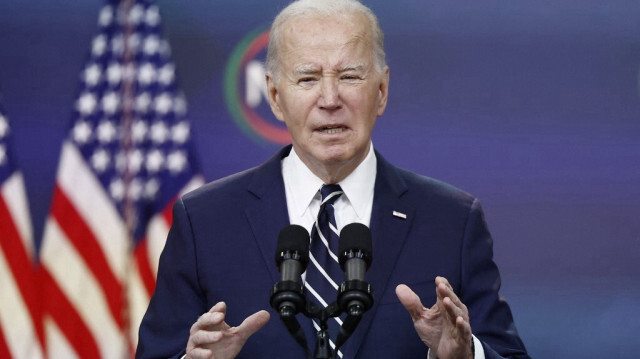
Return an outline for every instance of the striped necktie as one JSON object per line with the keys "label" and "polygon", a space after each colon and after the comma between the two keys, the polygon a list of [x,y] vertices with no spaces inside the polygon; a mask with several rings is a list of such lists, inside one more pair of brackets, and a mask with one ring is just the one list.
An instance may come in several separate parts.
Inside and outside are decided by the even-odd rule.
{"label": "striped necktie", "polygon": [[[336,300],[338,287],[344,280],[344,273],[340,268],[337,256],[339,235],[335,220],[333,203],[344,193],[338,184],[325,185],[320,189],[322,200],[317,219],[311,231],[310,256],[310,264],[307,268],[305,286],[313,302],[323,308],[332,302]],[[330,332],[337,333],[337,327],[343,322],[338,318],[329,319]],[[316,330],[320,327],[316,323]]]}

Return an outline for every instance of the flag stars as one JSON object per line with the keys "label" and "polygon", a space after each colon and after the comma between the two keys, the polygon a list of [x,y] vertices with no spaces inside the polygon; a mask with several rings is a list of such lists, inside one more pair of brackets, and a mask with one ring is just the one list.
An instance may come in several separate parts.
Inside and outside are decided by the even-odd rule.
{"label": "flag stars", "polygon": [[7,161],[6,148],[4,144],[0,144],[0,166],[4,166]]}
{"label": "flag stars", "polygon": [[166,86],[170,85],[174,80],[175,76],[175,67],[171,64],[165,64],[159,71],[158,77],[158,81],[162,84]]}
{"label": "flag stars", "polygon": [[93,167],[98,173],[103,173],[107,169],[110,162],[110,157],[109,152],[102,148],[98,148],[92,155],[90,160]]}
{"label": "flag stars", "polygon": [[159,50],[161,45],[159,40],[157,36],[153,35],[150,35],[145,38],[142,51],[147,55],[152,55],[156,54]]}
{"label": "flag stars", "polygon": [[140,37],[137,33],[133,33],[127,40],[127,45],[130,51],[133,53],[137,52],[141,42]]}
{"label": "flag stars", "polygon": [[128,174],[135,175],[139,173],[144,163],[144,157],[143,151],[139,149],[135,149],[127,153],[121,151],[116,154],[115,159],[115,167],[119,174],[124,174],[126,170]]}
{"label": "flag stars", "polygon": [[9,131],[9,127],[7,119],[1,113],[0,116],[0,139],[6,137]]}
{"label": "flag stars", "polygon": [[106,37],[105,35],[98,35],[93,39],[92,46],[92,54],[95,56],[99,56],[103,55],[106,50],[107,46],[107,42]]}
{"label": "flag stars", "polygon": [[105,113],[109,114],[113,114],[118,110],[120,103],[120,101],[119,94],[115,92],[111,91],[106,94],[102,99],[102,108]]}
{"label": "flag stars", "polygon": [[86,84],[90,87],[92,87],[96,86],[99,82],[101,78],[102,73],[101,68],[98,64],[93,63],[86,68],[83,74],[83,79]]}
{"label": "flag stars", "polygon": [[117,130],[113,122],[106,120],[108,121],[102,121],[98,126],[96,130],[96,134],[99,141],[103,144],[107,144],[111,142],[115,139],[117,134]]}
{"label": "flag stars", "polygon": [[114,86],[120,83],[121,80],[123,75],[122,66],[121,66],[116,62],[112,62],[107,69],[107,80],[111,86]]}
{"label": "flag stars", "polygon": [[133,63],[129,63],[129,64],[122,66],[121,65],[122,71],[122,76],[123,80],[130,81],[134,79],[135,79],[136,71],[135,65]]}
{"label": "flag stars", "polygon": [[140,143],[144,141],[147,135],[148,130],[148,126],[145,121],[138,119],[133,124],[131,129],[131,133],[132,139],[134,143]]}
{"label": "flag stars", "polygon": [[129,12],[129,20],[130,24],[135,26],[135,25],[139,24],[145,14],[144,10],[141,5],[137,4],[131,8]]}
{"label": "flag stars", "polygon": [[164,115],[168,113],[171,109],[173,104],[172,99],[170,95],[166,93],[163,93],[155,98],[154,103],[154,110],[158,113],[162,115]]}
{"label": "flag stars", "polygon": [[184,151],[174,151],[167,156],[167,168],[171,173],[176,174],[183,171],[186,167],[187,163],[187,159]]}
{"label": "flag stars", "polygon": [[156,178],[152,178],[147,181],[147,182],[144,189],[144,194],[147,199],[154,199],[159,191],[160,187],[160,183]]}
{"label": "flag stars", "polygon": [[169,135],[169,131],[165,123],[161,121],[158,121],[151,126],[150,133],[150,137],[153,142],[157,144],[159,144],[164,143],[167,139]]}
{"label": "flag stars", "polygon": [[152,27],[157,26],[160,22],[160,16],[158,7],[154,5],[151,5],[147,10],[145,16],[145,21],[147,25]]}
{"label": "flag stars", "polygon": [[156,71],[154,67],[151,63],[145,63],[145,64],[141,66],[138,72],[138,80],[142,85],[147,86],[153,82],[155,81],[156,75]]}
{"label": "flag stars", "polygon": [[128,160],[128,165],[129,173],[134,175],[138,173],[140,170],[144,161],[144,157],[142,151],[138,149],[136,149],[130,153],[127,160]]}
{"label": "flag stars", "polygon": [[91,136],[92,132],[91,126],[85,121],[77,121],[72,130],[72,136],[75,141],[79,144],[86,144],[89,140]]}
{"label": "flag stars", "polygon": [[113,36],[111,40],[111,44],[112,52],[114,56],[118,56],[122,54],[124,50],[124,43],[122,35],[121,34],[119,35]]}
{"label": "flag stars", "polygon": [[151,104],[151,98],[148,92],[144,92],[135,97],[135,108],[138,112],[143,113],[147,112]]}
{"label": "flag stars", "polygon": [[122,201],[124,197],[125,192],[125,188],[124,184],[122,180],[118,178],[112,181],[109,186],[109,190],[111,197],[117,201]]}
{"label": "flag stars", "polygon": [[126,159],[125,154],[121,151],[120,151],[116,154],[115,159],[115,166],[119,174],[125,173],[124,172],[126,168]]}
{"label": "flag stars", "polygon": [[134,178],[130,183],[128,190],[126,194],[127,198],[131,199],[131,200],[135,201],[139,200],[143,192],[143,185],[139,179],[138,178]]}
{"label": "flag stars", "polygon": [[177,96],[174,102],[174,110],[179,116],[183,116],[186,114],[187,108],[187,103],[183,95],[179,95],[181,96]]}
{"label": "flag stars", "polygon": [[161,170],[165,160],[162,152],[158,149],[154,149],[147,154],[146,164],[146,168],[149,173],[156,173]]}
{"label": "flag stars", "polygon": [[86,92],[81,95],[77,101],[76,105],[76,109],[83,115],[89,115],[94,112],[97,105],[97,101],[95,95],[88,92]]}
{"label": "flag stars", "polygon": [[99,15],[98,24],[103,27],[110,25],[113,20],[113,8],[109,5],[103,7]]}
{"label": "flag stars", "polygon": [[189,124],[185,121],[183,121],[173,126],[171,133],[172,140],[177,143],[179,144],[183,144],[184,143],[188,140],[189,136],[190,130]]}

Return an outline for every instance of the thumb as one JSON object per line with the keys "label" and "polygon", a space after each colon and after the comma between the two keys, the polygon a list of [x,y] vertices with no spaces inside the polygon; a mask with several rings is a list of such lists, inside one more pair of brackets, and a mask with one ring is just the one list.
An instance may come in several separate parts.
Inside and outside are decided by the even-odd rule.
{"label": "thumb", "polygon": [[248,317],[236,328],[236,332],[242,336],[245,340],[256,332],[264,326],[270,319],[270,315],[266,310],[262,310],[255,313]]}
{"label": "thumb", "polygon": [[426,308],[422,304],[417,294],[414,293],[407,285],[401,284],[396,287],[396,294],[398,298],[402,304],[409,313],[414,321],[420,318],[422,313]]}

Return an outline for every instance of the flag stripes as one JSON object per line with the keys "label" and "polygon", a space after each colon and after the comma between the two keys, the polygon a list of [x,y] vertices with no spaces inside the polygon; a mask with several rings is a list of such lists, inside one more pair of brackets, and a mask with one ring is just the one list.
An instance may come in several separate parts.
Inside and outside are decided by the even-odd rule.
{"label": "flag stripes", "polygon": [[91,229],[85,224],[83,216],[80,215],[74,206],[59,187],[55,185],[54,196],[52,202],[51,212],[58,226],[68,240],[75,248],[75,252],[81,257],[88,268],[97,280],[97,284],[101,287],[112,316],[114,320],[120,328],[124,328],[123,313],[123,288],[120,281],[111,269],[107,259]]}
{"label": "flag stripes", "polygon": [[40,320],[39,288],[33,259],[34,255],[31,224],[23,178],[14,161],[11,143],[11,130],[8,120],[0,108],[0,358],[27,358],[39,359],[43,357],[42,349],[44,340],[44,335]]}
{"label": "flag stripes", "polygon": [[[70,358],[76,356],[82,358],[101,358],[97,343],[88,327],[81,316],[76,310],[75,306],[68,300],[62,289],[58,287],[56,281],[50,273],[45,269],[40,271],[42,279],[43,289],[48,299],[47,304],[46,311],[51,318],[45,318],[45,332],[47,336],[47,347],[50,358]],[[60,350],[61,343],[69,346],[74,350]],[[61,340],[63,332],[68,340]]]}

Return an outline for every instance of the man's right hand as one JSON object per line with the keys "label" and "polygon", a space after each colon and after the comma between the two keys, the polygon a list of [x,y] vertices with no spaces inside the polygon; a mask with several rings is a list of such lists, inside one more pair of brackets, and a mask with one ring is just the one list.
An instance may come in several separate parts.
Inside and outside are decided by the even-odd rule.
{"label": "man's right hand", "polygon": [[215,305],[206,313],[201,316],[191,327],[189,339],[187,345],[185,358],[190,359],[232,359],[239,353],[248,338],[264,326],[268,321],[270,317],[269,313],[264,310],[255,313],[244,320],[240,326],[236,327],[231,327],[224,321],[226,313],[226,303],[220,302]]}

